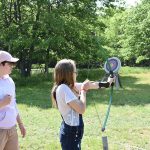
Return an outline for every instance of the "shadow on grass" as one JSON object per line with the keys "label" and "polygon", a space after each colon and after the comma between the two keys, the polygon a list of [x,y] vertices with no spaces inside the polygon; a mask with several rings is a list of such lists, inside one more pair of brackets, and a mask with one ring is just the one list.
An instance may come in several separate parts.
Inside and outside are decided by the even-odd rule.
{"label": "shadow on grass", "polygon": [[[126,77],[121,77],[122,84],[123,88],[116,89],[116,87],[114,87],[113,94],[113,98],[112,105],[119,106],[128,105],[132,106],[139,105],[143,105],[150,104],[150,93],[149,88],[150,90],[150,84],[136,84],[136,83],[138,79],[134,77],[128,76],[124,76]],[[88,96],[88,105],[90,105],[94,102],[91,101],[93,100],[96,102],[94,103],[99,103],[108,104],[110,96],[110,89],[102,89],[97,91],[95,90],[91,91]],[[91,98],[92,100],[90,100]]]}
{"label": "shadow on grass", "polygon": [[[51,108],[52,107],[51,96],[51,91],[53,84],[53,75],[51,71],[48,75],[40,74],[35,74],[31,76],[33,77],[24,78],[20,77],[19,73],[18,72],[14,72],[14,73],[12,76],[15,82],[16,86],[17,103],[20,104],[24,104],[29,106],[30,107],[39,107],[43,109]],[[79,75],[78,78],[79,81],[85,81],[83,80],[87,78],[86,70],[81,70]],[[97,70],[95,70],[93,75],[92,73],[89,77],[94,78],[96,78],[96,76],[95,72],[97,72]]]}
{"label": "shadow on grass", "polygon": [[49,75],[41,74],[32,75],[32,77],[25,78],[21,77],[17,74],[13,74],[13,76],[12,76],[16,85],[16,95],[17,103],[20,104],[24,104],[29,106],[30,107],[39,107],[43,109],[51,108],[52,104],[51,103],[51,95],[52,81],[52,73],[47,74]]}
{"label": "shadow on grass", "polygon": [[[29,78],[19,78],[18,76],[14,76],[15,84],[16,82],[17,103],[27,105],[31,107],[39,107],[43,109],[51,108],[52,104],[51,103],[51,97],[50,95],[52,87],[52,73],[51,73],[46,76],[41,74],[35,75]],[[145,105],[150,103],[150,93],[149,88],[150,90],[150,85],[148,84],[137,84],[138,78],[131,76],[124,76],[120,78],[123,86],[123,89],[118,89],[114,88],[113,99],[112,105],[118,106],[129,105],[133,106],[138,105]],[[99,90],[91,90],[87,95],[87,105],[93,105],[93,101],[94,99],[95,103],[108,104],[109,98],[109,89],[101,89]],[[89,77],[90,80],[98,80],[102,78],[103,74],[99,74],[95,71],[94,73],[93,70]],[[87,76],[86,71],[80,71],[80,75],[78,77],[78,81],[84,81],[85,77]]]}
{"label": "shadow on grass", "polygon": [[17,94],[17,103],[19,104],[23,104],[27,105],[31,107],[39,107],[43,109],[51,108],[52,104],[51,103],[51,98],[50,94],[51,90],[50,92],[51,83],[49,82],[43,82],[41,86],[41,84],[39,84],[36,86],[34,86],[18,87],[16,92]]}

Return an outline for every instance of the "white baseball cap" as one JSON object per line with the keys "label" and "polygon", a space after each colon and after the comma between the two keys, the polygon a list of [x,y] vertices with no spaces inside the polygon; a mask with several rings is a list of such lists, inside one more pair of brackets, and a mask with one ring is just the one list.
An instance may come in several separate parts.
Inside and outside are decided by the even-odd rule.
{"label": "white baseball cap", "polygon": [[6,61],[10,62],[14,62],[14,63],[18,61],[20,59],[16,58],[12,57],[13,56],[9,53],[5,51],[1,51],[0,49],[0,63]]}

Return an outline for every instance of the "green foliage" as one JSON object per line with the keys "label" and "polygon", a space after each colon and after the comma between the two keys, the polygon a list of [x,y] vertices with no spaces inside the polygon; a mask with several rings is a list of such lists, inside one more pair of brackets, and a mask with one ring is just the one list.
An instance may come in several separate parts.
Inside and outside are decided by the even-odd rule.
{"label": "green foliage", "polygon": [[111,18],[109,22],[108,27],[105,32],[106,36],[105,36],[108,42],[107,48],[110,52],[111,55],[115,55],[121,57],[124,62],[126,61],[130,61],[130,65],[144,61],[149,61],[150,55],[150,50],[149,52],[150,47],[149,42],[150,44],[150,28],[149,30],[150,24],[150,6],[149,2],[145,1],[139,5],[131,9],[128,9],[122,13],[117,13]]}
{"label": "green foliage", "polygon": [[[43,0],[43,1],[38,0],[28,1],[23,0],[21,1],[17,0],[11,1],[0,1],[0,48],[10,52],[20,58],[20,61],[18,65],[22,76],[27,76],[31,75],[32,64],[45,64],[45,73],[48,73],[48,68],[50,64],[54,65],[56,61],[65,58],[69,58],[73,59],[80,64],[85,64],[86,68],[90,64],[103,61],[108,57],[115,56],[120,57],[124,64],[135,65],[135,63],[141,63],[144,65],[149,64],[150,53],[149,49],[150,37],[149,33],[150,19],[150,6],[148,1],[144,0],[141,4],[134,8],[125,10],[121,5],[115,5],[113,0],[101,0],[103,6],[98,10],[96,4],[96,0],[84,0],[73,1],[69,0],[59,1],[54,0],[52,1]],[[124,3],[124,0],[117,0],[118,4]]]}
{"label": "green foliage", "polygon": [[[127,15],[126,26],[124,36],[123,48],[127,50],[128,48],[131,53],[131,55],[129,55],[129,59],[130,58],[136,57],[138,59],[137,63],[138,61],[143,59],[140,59],[141,57],[146,59],[150,58],[150,54],[149,51],[150,47],[148,43],[150,43],[150,36],[149,32],[150,20],[150,5],[148,4],[141,4],[133,10],[128,13],[133,15]],[[124,22],[122,23],[125,23],[125,19]]]}
{"label": "green foliage", "polygon": [[106,48],[109,50],[110,54],[110,56],[118,56],[119,54],[119,53],[121,46],[120,42],[122,39],[122,35],[124,34],[122,28],[123,28],[122,19],[123,15],[121,12],[120,14],[118,13],[116,14],[111,18],[110,19],[109,24],[106,26],[108,26],[105,31],[105,37],[107,42],[108,40],[108,43],[106,44],[108,44]]}
{"label": "green foliage", "polygon": [[43,72],[41,73],[42,72],[38,69],[34,70],[36,69],[32,69],[32,78],[30,77],[21,77],[19,72],[18,70],[14,70],[12,76],[12,77],[14,80],[16,84],[16,86],[25,87],[30,85],[30,87],[36,86],[38,82],[38,85],[41,85],[45,83],[46,82],[52,81],[53,79],[52,70],[49,71],[49,74],[43,74]]}
{"label": "green foliage", "polygon": [[[2,13],[0,15],[0,33],[1,31],[0,40],[0,47],[10,52],[20,58],[20,63],[19,65],[23,76],[28,76],[30,74],[32,63],[45,63],[46,68],[52,59],[58,60],[64,58],[70,58],[74,59],[79,62],[86,62],[88,58],[90,52],[90,58],[96,60],[102,53],[102,42],[96,42],[100,38],[100,34],[96,35],[96,36],[91,33],[96,33],[95,26],[97,21],[96,6],[96,1],[91,0],[81,1],[83,0],[73,1],[68,0],[62,1],[46,1],[48,0],[40,1],[35,0],[33,1],[2,1],[0,4],[0,9]],[[100,55],[96,55],[97,51],[99,51],[98,54]]]}

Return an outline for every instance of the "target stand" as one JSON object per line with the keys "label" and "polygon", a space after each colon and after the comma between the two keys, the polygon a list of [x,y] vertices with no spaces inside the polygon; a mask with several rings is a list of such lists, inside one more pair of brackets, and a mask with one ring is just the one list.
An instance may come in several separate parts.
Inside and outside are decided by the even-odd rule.
{"label": "target stand", "polygon": [[108,143],[107,136],[103,136],[102,139],[103,146],[103,150],[108,150]]}

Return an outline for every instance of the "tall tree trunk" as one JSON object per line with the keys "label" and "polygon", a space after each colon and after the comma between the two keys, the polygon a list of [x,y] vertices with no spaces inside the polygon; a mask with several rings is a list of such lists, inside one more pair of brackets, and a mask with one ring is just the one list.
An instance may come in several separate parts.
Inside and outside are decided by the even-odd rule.
{"label": "tall tree trunk", "polygon": [[[27,55],[28,50],[24,49],[24,50],[20,52],[20,59],[19,63],[20,61],[20,66],[21,76],[23,77],[27,77],[31,75],[31,69],[32,63],[31,62],[29,52]],[[26,57],[24,56],[25,54],[25,50],[26,52]]]}
{"label": "tall tree trunk", "polygon": [[48,70],[49,66],[48,67],[49,63],[49,57],[50,47],[50,45],[46,51],[46,55],[45,64],[45,73],[48,74]]}

